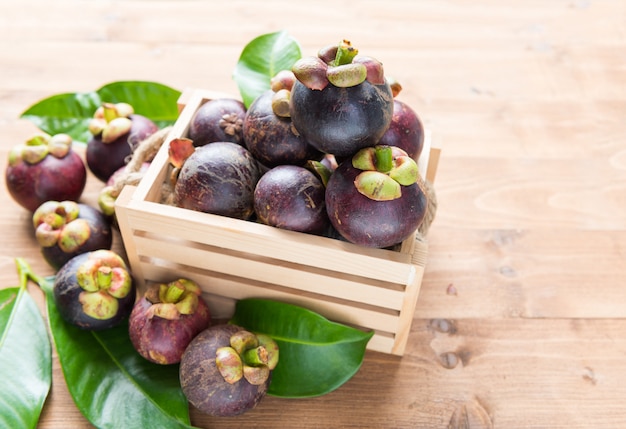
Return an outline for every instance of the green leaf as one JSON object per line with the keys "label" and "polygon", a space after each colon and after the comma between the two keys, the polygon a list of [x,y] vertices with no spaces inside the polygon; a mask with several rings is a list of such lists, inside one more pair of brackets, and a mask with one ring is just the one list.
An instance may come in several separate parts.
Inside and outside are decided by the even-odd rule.
{"label": "green leaf", "polygon": [[51,348],[45,324],[40,311],[27,291],[27,277],[24,270],[28,268],[23,260],[17,259],[16,261],[20,275],[20,287],[13,287],[0,290],[0,378],[2,385],[0,392],[0,428],[36,428],[46,398],[50,389],[52,379],[51,372]]}
{"label": "green leaf", "polygon": [[126,102],[132,105],[136,113],[147,117],[154,121],[160,128],[174,123],[178,117],[179,114],[177,102],[181,94],[179,91],[162,84],[154,82],[136,81],[124,81],[122,82],[114,82],[106,85],[96,91],[102,101],[109,102]]}
{"label": "green leaf", "polygon": [[19,117],[29,120],[41,130],[51,135],[62,133],[69,134],[77,142],[86,143],[91,137],[88,128],[89,121],[98,107],[104,102],[126,102],[132,105],[136,113],[147,117],[155,122],[160,128],[173,124],[178,117],[178,109],[177,102],[180,95],[179,91],[159,83],[142,81],[123,81],[110,83],[93,92],[79,93],[65,93],[52,96],[39,101],[24,111]]}
{"label": "green leaf", "polygon": [[181,390],[178,375],[178,365],[159,365],[151,363],[140,356],[133,347],[128,334],[128,323],[110,329],[101,331],[87,331],[67,323],[61,318],[53,299],[53,276],[39,284],[46,294],[47,309],[50,327],[61,366],[69,392],[81,413],[95,426],[101,429],[110,428],[190,428],[188,402]]}
{"label": "green leaf", "polygon": [[30,121],[41,130],[51,135],[62,133],[68,134],[77,142],[85,143],[90,139],[91,135],[88,130],[88,124],[95,111],[101,105],[101,100],[96,93],[66,93],[52,96],[41,101],[32,106],[22,113],[20,117]]}
{"label": "green leaf", "polygon": [[268,393],[275,396],[292,398],[320,396],[338,388],[351,378],[358,370],[362,363],[367,343],[373,335],[373,331],[366,332],[330,321],[318,314],[298,306],[270,300],[256,299],[245,299],[237,302],[234,316],[230,322],[254,332],[267,334],[275,340],[279,347],[279,363],[273,371]]}
{"label": "green leaf", "polygon": [[301,58],[301,48],[296,40],[284,31],[265,34],[254,39],[244,47],[234,71],[233,77],[237,84],[246,109],[260,95],[270,88],[270,81],[280,70],[290,70],[295,62]]}

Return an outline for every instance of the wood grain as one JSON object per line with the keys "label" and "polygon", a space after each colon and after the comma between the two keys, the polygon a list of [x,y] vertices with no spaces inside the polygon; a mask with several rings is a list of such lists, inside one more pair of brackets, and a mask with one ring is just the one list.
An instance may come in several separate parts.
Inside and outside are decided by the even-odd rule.
{"label": "wood grain", "polygon": [[[429,255],[405,355],[401,358],[368,351],[361,370],[345,385],[328,395],[299,401],[267,397],[258,408],[235,419],[214,419],[191,410],[193,424],[203,428],[263,427],[438,428],[614,428],[624,426],[626,386],[626,133],[625,2],[618,0],[473,0],[416,2],[411,0],[318,2],[311,4],[278,0],[213,2],[144,0],[93,2],[73,0],[7,0],[0,3],[0,159],[6,159],[9,148],[27,138],[35,127],[18,116],[31,104],[56,93],[93,90],[113,80],[155,80],[179,89],[198,88],[237,93],[231,74],[244,44],[259,34],[285,28],[301,42],[303,53],[310,56],[321,46],[349,37],[362,51],[382,59],[386,72],[404,84],[400,97],[416,110],[442,151],[436,181],[438,212],[428,235]],[[13,258],[23,256],[39,275],[53,274],[35,246],[29,216],[3,191],[0,195],[0,288],[18,283]],[[53,387],[40,423],[40,428],[90,428],[71,401],[55,358]],[[91,176],[84,200],[93,203],[101,185]],[[41,305],[41,294],[34,286],[29,289]]]}

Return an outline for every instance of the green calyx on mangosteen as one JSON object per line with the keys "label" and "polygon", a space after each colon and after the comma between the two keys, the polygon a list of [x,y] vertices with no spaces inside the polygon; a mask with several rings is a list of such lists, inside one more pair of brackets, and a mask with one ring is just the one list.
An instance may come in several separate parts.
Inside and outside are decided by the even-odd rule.
{"label": "green calyx on mangosteen", "polygon": [[87,143],[85,156],[87,165],[93,174],[104,183],[118,170],[126,164],[139,143],[151,135],[158,131],[158,126],[152,121],[146,117],[135,113],[133,107],[127,103],[103,103],[96,111],[89,124],[89,130],[93,136]]}
{"label": "green calyx on mangosteen", "polygon": [[67,322],[86,330],[98,330],[110,328],[118,324],[130,314],[135,301],[135,286],[131,275],[123,259],[117,254],[110,250],[101,249],[80,254],[72,258],[60,268],[56,275],[53,290],[54,300],[62,318]]}
{"label": "green calyx on mangosteen", "polygon": [[68,134],[58,134],[51,136],[44,133],[37,133],[23,143],[15,146],[9,152],[8,163],[5,173],[6,186],[10,194],[16,202],[33,213],[42,204],[50,200],[70,200],[77,201],[82,194],[86,184],[87,172],[83,159],[72,149],[73,140]]}
{"label": "green calyx on mangosteen", "polygon": [[317,57],[305,57],[295,63],[292,70],[297,79],[290,92],[290,117],[296,129],[312,145],[322,152],[341,157],[351,156],[362,148],[375,145],[390,125],[393,111],[393,95],[391,89],[384,76],[384,71],[381,63],[372,57],[358,55],[358,50],[351,45],[349,41],[344,40],[337,46],[326,47],[319,51]]}
{"label": "green calyx on mangosteen", "polygon": [[427,199],[418,171],[416,162],[400,148],[381,145],[363,149],[350,158],[341,163],[333,173],[328,181],[325,198],[328,215],[332,225],[345,239],[353,243],[369,247],[384,248],[400,243],[407,238],[419,227],[426,213]]}
{"label": "green calyx on mangosteen", "polygon": [[57,270],[68,261],[79,254],[100,249],[110,249],[112,244],[112,229],[108,218],[96,209],[90,206],[72,201],[47,201],[37,208],[32,217],[35,234],[38,243],[41,247],[42,254],[48,263]]}
{"label": "green calyx on mangosteen", "polygon": [[271,372],[278,363],[279,353],[277,344],[268,336],[249,332],[238,326],[229,324],[222,324],[213,326],[203,331],[193,339],[183,354],[180,364],[180,381],[183,392],[191,404],[202,412],[215,416],[233,416],[241,414],[255,407],[266,394],[271,378]]}
{"label": "green calyx on mangosteen", "polygon": [[201,295],[202,289],[194,282],[187,279],[179,279],[170,283],[153,285],[145,293],[135,304],[131,313],[129,321],[129,335],[135,349],[146,359],[155,363],[164,365],[178,363],[186,347],[197,334],[210,326],[211,320],[209,308]]}
{"label": "green calyx on mangosteen", "polygon": [[402,186],[409,186],[417,182],[419,175],[417,163],[403,150],[392,146],[377,145],[360,150],[351,159],[352,166],[363,171],[357,175],[354,183],[358,192],[375,201],[387,201],[402,197]]}

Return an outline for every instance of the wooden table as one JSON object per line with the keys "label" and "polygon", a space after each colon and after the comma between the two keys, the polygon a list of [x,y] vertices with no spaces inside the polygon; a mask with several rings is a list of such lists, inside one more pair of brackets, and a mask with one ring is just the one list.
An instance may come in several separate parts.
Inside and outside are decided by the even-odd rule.
{"label": "wooden table", "polygon": [[[417,111],[443,151],[436,183],[439,206],[429,237],[430,255],[405,356],[401,358],[368,351],[362,369],[339,390],[318,398],[298,401],[267,397],[258,408],[236,419],[213,419],[192,410],[192,422],[199,427],[507,428],[614,428],[626,426],[626,234],[626,3],[619,0],[526,0],[314,2],[256,1],[201,2],[195,1],[4,1],[0,3],[0,158],[36,129],[18,116],[39,99],[58,93],[95,90],[107,82],[132,79],[158,81],[178,89],[203,88],[238,93],[231,74],[244,44],[260,34],[285,29],[299,40],[306,55],[314,54],[319,47],[347,37],[364,52],[383,60],[387,72],[405,86],[401,97]],[[42,275],[53,274],[39,254],[30,228],[30,215],[2,192],[0,199],[0,286],[16,285],[15,256],[22,256]],[[41,419],[40,428],[90,428],[72,403],[55,357],[53,386]],[[91,203],[101,184],[91,178],[84,200]],[[42,302],[38,289],[30,290]]]}

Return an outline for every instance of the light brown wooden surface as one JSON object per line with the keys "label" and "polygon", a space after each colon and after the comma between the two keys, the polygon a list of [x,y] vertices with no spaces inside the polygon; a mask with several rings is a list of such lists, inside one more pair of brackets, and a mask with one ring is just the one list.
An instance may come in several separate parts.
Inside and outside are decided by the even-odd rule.
{"label": "light brown wooden surface", "polygon": [[[193,424],[199,427],[507,428],[617,428],[626,426],[626,126],[624,122],[626,107],[626,3],[620,0],[337,1],[299,2],[271,1],[54,1],[7,0],[0,3],[0,158],[6,160],[8,149],[34,132],[34,126],[18,117],[30,104],[56,93],[94,90],[107,82],[130,79],[158,81],[179,89],[190,87],[237,93],[231,73],[244,44],[261,33],[285,29],[300,41],[305,54],[313,54],[321,46],[347,37],[364,52],[383,60],[387,73],[401,81],[405,89],[400,96],[418,112],[443,151],[437,176],[438,214],[429,234],[429,258],[405,357],[401,358],[368,351],[362,369],[341,389],[316,399],[290,400],[267,397],[256,410],[234,419],[213,419],[191,410]],[[37,252],[28,215],[3,191],[0,195],[0,286],[16,285],[15,256],[25,257],[39,275],[53,274]],[[42,416],[40,428],[90,428],[72,402],[55,359],[53,387]],[[91,179],[84,201],[93,202],[100,185]],[[41,301],[37,288],[30,290]]]}

